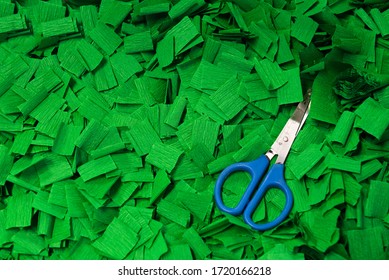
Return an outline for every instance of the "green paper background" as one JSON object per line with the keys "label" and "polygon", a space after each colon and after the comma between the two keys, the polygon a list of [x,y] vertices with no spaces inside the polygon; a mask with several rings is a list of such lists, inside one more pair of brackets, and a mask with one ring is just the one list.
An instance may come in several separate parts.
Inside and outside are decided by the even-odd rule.
{"label": "green paper background", "polygon": [[[0,259],[96,260],[101,259],[235,259],[326,259],[389,259],[389,183],[388,174],[389,134],[389,11],[387,1],[348,0],[242,0],[222,1],[210,0],[82,1],[0,0]],[[287,220],[276,228],[263,232],[251,230],[241,218],[223,214],[214,203],[213,192],[216,179],[221,170],[235,162],[252,160],[268,150],[308,87],[312,89],[312,103],[309,117],[293,146],[286,163],[285,178],[294,195],[294,206]],[[253,216],[260,223],[276,218],[286,201],[281,192],[271,190]],[[250,180],[245,174],[235,174],[226,181],[223,197],[226,205],[236,205]]]}

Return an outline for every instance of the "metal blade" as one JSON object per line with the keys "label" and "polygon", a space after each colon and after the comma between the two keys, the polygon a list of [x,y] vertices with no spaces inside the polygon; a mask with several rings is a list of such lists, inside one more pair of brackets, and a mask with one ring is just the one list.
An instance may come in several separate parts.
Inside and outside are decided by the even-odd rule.
{"label": "metal blade", "polygon": [[270,160],[274,155],[278,155],[277,163],[284,163],[286,158],[297,135],[301,129],[306,120],[308,116],[311,102],[311,90],[308,90],[303,101],[299,103],[295,111],[291,117],[286,124],[269,151],[266,155]]}

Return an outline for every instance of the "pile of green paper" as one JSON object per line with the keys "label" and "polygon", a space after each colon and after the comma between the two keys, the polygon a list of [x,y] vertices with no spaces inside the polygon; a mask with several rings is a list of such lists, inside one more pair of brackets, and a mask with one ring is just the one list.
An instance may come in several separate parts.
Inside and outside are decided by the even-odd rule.
{"label": "pile of green paper", "polygon": [[[328,259],[389,259],[389,128],[389,6],[385,0],[234,0],[229,1],[179,0],[84,1],[0,0],[0,259]],[[294,144],[287,160],[285,176],[294,196],[294,206],[287,220],[274,229],[264,232],[253,231],[239,218],[220,213],[213,200],[214,185],[219,172],[234,162],[254,160],[269,148],[308,88],[312,88],[312,104],[309,118]],[[254,220],[259,223],[274,219],[282,210],[285,199],[280,191],[269,191],[254,215]],[[238,202],[250,179],[245,173],[232,175],[226,182],[223,197],[226,204],[232,206]]]}

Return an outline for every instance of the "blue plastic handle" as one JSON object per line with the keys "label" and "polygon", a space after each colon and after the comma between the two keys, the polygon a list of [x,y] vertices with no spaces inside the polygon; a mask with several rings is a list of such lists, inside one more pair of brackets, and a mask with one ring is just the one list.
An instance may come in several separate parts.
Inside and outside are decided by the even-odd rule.
{"label": "blue plastic handle", "polygon": [[[267,169],[269,165],[269,159],[264,155],[253,161],[249,162],[242,162],[233,164],[228,167],[221,172],[216,182],[214,194],[216,204],[219,208],[222,211],[236,216],[242,214],[252,195],[255,189],[258,185],[260,180]],[[235,208],[228,207],[223,203],[222,198],[222,187],[228,176],[237,171],[244,171],[249,173],[252,177],[249,185],[238,204]]]}
{"label": "blue plastic handle", "polygon": [[[287,185],[284,178],[284,164],[274,164],[270,169],[266,176],[259,187],[258,190],[248,204],[245,210],[244,209],[243,217],[246,223],[250,225],[254,230],[264,231],[273,228],[279,224],[286,219],[292,208],[293,204],[293,197],[292,193],[290,189]],[[286,203],[284,208],[279,216],[274,220],[264,224],[257,224],[252,220],[252,216],[255,210],[266,193],[270,188],[277,188],[284,192],[286,199]]]}

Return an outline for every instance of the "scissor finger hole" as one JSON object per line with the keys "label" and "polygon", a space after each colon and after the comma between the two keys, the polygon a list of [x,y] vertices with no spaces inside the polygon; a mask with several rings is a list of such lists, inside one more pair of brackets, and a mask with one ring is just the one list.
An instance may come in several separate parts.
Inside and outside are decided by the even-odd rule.
{"label": "scissor finger hole", "polygon": [[284,193],[280,189],[276,188],[271,188],[267,190],[267,191],[254,212],[252,216],[252,220],[256,223],[265,223],[270,222],[276,219],[280,215],[286,204],[286,198]]}
{"label": "scissor finger hole", "polygon": [[251,175],[247,172],[241,171],[237,171],[230,174],[226,179],[223,185],[222,190],[222,198],[223,202],[227,207],[234,208],[237,206],[248,186],[251,180]]}

